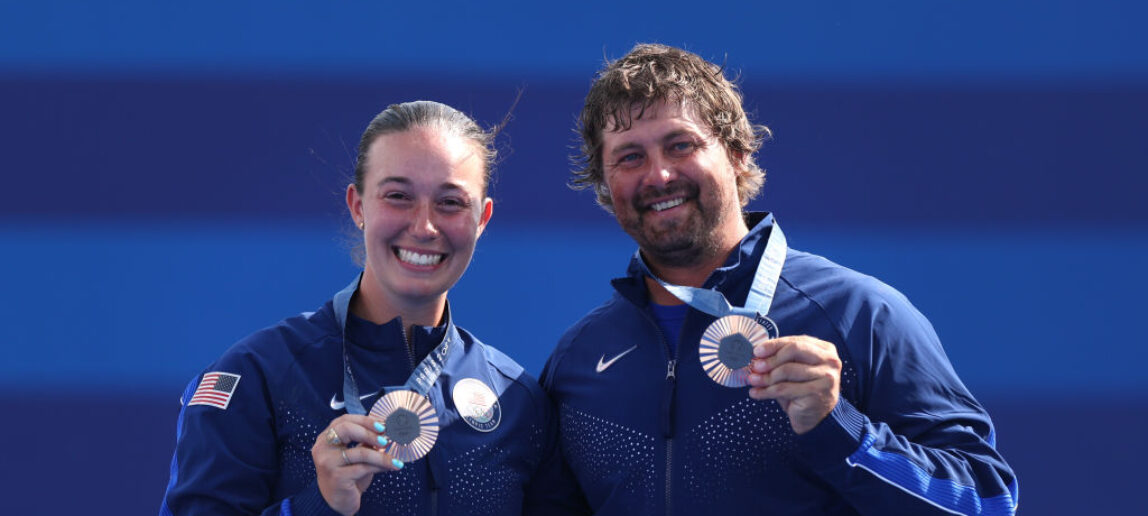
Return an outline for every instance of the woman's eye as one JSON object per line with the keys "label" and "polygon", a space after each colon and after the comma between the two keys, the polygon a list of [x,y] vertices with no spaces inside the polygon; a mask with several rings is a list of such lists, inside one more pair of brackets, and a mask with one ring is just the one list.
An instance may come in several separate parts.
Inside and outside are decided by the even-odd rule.
{"label": "woman's eye", "polygon": [[388,201],[396,202],[409,200],[409,196],[403,192],[393,191],[384,193],[382,197]]}
{"label": "woman's eye", "polygon": [[469,202],[463,199],[450,197],[452,198],[444,198],[439,201],[440,206],[447,210],[455,211],[464,209],[469,206]]}

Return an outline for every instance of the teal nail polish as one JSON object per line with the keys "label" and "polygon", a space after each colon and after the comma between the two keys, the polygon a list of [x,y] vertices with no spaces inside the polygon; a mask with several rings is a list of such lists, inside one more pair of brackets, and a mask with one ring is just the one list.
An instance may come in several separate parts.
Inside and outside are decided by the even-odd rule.
{"label": "teal nail polish", "polygon": [[403,468],[404,464],[401,460],[396,459],[392,459],[392,463],[395,467],[400,469]]}
{"label": "teal nail polish", "polygon": [[386,437],[382,436],[377,436],[378,443],[381,445],[387,445],[389,441]]}
{"label": "teal nail polish", "polygon": [[381,433],[385,431],[385,425],[377,421],[375,422],[374,423],[374,427],[377,432]]}

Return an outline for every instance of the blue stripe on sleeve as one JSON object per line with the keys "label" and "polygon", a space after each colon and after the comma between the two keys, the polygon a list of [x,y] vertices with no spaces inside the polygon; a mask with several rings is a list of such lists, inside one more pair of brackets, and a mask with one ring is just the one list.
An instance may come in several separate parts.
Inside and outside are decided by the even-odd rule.
{"label": "blue stripe on sleeve", "polygon": [[875,437],[869,434],[858,450],[846,460],[850,466],[865,469],[882,480],[930,504],[953,514],[962,515],[1015,515],[1018,497],[1018,488],[1015,479],[1008,487],[1009,493],[987,498],[981,498],[974,487],[957,483],[951,480],[932,477],[918,466],[902,455],[878,450],[873,448]]}

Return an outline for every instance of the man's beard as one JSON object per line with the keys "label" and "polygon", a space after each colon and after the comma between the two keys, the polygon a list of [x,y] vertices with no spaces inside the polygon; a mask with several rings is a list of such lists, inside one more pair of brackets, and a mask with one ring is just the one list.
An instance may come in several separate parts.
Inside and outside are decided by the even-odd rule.
{"label": "man's beard", "polygon": [[[712,198],[703,203],[695,184],[649,192],[632,200],[632,213],[619,221],[623,228],[637,243],[645,256],[658,265],[672,267],[685,267],[697,265],[705,262],[721,250],[718,232],[723,211],[717,198]],[[678,209],[690,210],[686,217],[654,223],[647,221],[646,216],[656,214],[652,208],[642,208],[650,203],[646,199],[668,195],[684,194],[685,200]]]}

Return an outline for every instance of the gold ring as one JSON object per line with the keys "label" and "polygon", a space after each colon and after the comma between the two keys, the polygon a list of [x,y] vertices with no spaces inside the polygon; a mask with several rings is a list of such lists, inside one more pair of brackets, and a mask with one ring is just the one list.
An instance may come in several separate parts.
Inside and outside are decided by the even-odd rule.
{"label": "gold ring", "polygon": [[341,454],[345,464],[346,465],[348,466],[352,464],[352,463],[346,454],[346,448],[345,448],[341,450]]}
{"label": "gold ring", "polygon": [[327,432],[327,442],[332,446],[339,446],[343,444],[340,438],[332,426]]}

